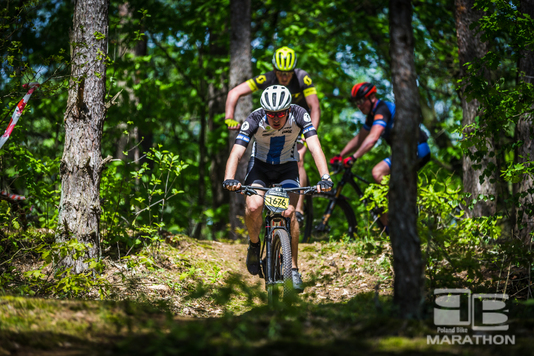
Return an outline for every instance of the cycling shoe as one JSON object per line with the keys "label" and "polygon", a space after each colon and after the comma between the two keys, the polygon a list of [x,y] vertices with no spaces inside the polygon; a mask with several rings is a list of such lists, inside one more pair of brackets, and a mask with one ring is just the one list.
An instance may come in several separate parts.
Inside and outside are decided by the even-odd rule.
{"label": "cycling shoe", "polygon": [[260,270],[260,253],[261,245],[259,241],[256,245],[250,242],[249,241],[249,245],[247,253],[246,263],[247,269],[250,274],[255,275],[259,274]]}
{"label": "cycling shoe", "polygon": [[298,293],[302,293],[304,290],[304,285],[299,272],[298,273],[298,269],[292,269],[292,274],[293,286],[294,290]]}
{"label": "cycling shoe", "polygon": [[304,222],[305,218],[303,214],[298,211],[295,212],[297,221],[301,227]]}

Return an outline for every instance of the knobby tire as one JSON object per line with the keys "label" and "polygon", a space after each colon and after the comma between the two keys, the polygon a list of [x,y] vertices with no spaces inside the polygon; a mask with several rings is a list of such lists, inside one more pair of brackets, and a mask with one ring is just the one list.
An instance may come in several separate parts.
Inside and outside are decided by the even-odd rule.
{"label": "knobby tire", "polygon": [[[271,246],[272,250],[272,259],[271,274],[274,278],[275,281],[283,281],[283,298],[287,300],[293,292],[292,273],[291,243],[288,232],[282,229],[276,229],[273,234]],[[280,291],[277,284],[272,284],[267,286],[268,298],[268,303],[272,306],[277,303],[280,295]]]}

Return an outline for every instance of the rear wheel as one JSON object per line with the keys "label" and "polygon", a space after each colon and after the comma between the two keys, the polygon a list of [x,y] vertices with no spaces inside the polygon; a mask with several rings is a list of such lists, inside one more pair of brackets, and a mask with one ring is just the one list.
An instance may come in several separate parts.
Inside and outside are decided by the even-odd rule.
{"label": "rear wheel", "polygon": [[271,268],[271,275],[273,278],[273,284],[266,280],[267,285],[268,301],[269,305],[273,306],[280,300],[282,295],[284,300],[289,299],[293,293],[292,272],[291,246],[288,232],[282,229],[276,229],[273,234],[271,246],[272,265],[267,268]]}
{"label": "rear wheel", "polygon": [[[342,196],[336,199],[334,195],[316,195],[313,204],[313,214],[306,217],[306,223],[304,237],[304,242],[309,242],[312,240],[328,240],[330,236],[340,240],[346,233],[350,238],[354,238],[356,231],[357,223],[354,211],[347,200]],[[328,209],[333,204],[335,205],[330,215]]]}

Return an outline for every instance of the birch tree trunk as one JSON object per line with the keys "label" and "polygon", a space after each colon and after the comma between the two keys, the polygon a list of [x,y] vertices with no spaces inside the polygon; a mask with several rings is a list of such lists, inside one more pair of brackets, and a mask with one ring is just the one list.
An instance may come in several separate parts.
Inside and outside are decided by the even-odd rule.
{"label": "birch tree trunk", "polygon": [[[519,206],[517,210],[517,230],[520,238],[526,245],[530,245],[532,237],[531,235],[534,231],[534,179],[530,176],[525,176],[523,180],[517,184],[516,190],[519,197]],[[530,161],[534,161],[534,129],[532,126],[533,119],[532,114],[525,114],[520,119],[516,127],[516,141],[522,141],[524,144],[517,149],[517,163],[523,163]],[[519,80],[529,83],[534,83],[534,51],[530,51],[524,50],[519,61],[519,72],[525,73],[520,76]],[[520,12],[527,14],[534,19],[534,0],[521,0]]]}
{"label": "birch tree trunk", "polygon": [[[230,45],[230,57],[229,90],[242,83],[252,77],[251,52],[251,11],[250,0],[230,0],[231,20]],[[244,216],[245,206],[244,196],[239,194],[230,194],[230,199],[229,216],[232,234],[236,227],[244,227],[237,216]],[[239,99],[234,115],[234,119],[239,122],[243,122],[252,110],[252,96],[247,96]],[[235,178],[242,182],[245,178],[251,144],[247,150],[238,166]],[[230,130],[229,141],[230,146],[232,146],[238,133],[237,130]]]}
{"label": "birch tree trunk", "polygon": [[414,58],[414,40],[411,22],[412,18],[412,6],[410,0],[390,0],[389,11],[390,39],[391,37],[390,51],[392,62],[392,78],[397,112],[393,135],[389,212],[390,210],[391,242],[393,251],[394,285],[394,301],[402,318],[420,318],[424,287],[423,268],[420,241],[417,232],[417,209],[416,205],[417,195],[417,148],[414,140],[419,136],[419,126],[420,110]]}
{"label": "birch tree trunk", "polygon": [[[496,164],[496,158],[486,155],[481,162],[474,162],[468,155],[464,155],[463,160],[463,183],[464,191],[471,194],[472,197],[477,200],[473,210],[467,212],[470,217],[490,216],[495,214],[496,210],[496,200],[479,201],[477,197],[481,194],[485,196],[496,196],[496,182],[494,174],[490,177],[486,177],[481,184],[480,177],[489,163]],[[479,19],[484,14],[480,11],[472,10],[475,0],[455,0],[456,10],[456,21],[461,77],[466,76],[465,64],[483,56],[487,53],[487,44],[481,41],[481,36],[469,28],[471,24]],[[463,115],[462,126],[473,124],[477,115],[479,104],[477,100],[468,101],[462,90],[460,94],[461,98]],[[493,140],[489,140],[487,143],[488,150],[495,146]],[[479,169],[474,169],[473,164],[480,164],[483,166]],[[471,153],[475,153],[475,147],[470,148]],[[490,183],[490,178],[494,179],[494,183]]]}
{"label": "birch tree trunk", "polygon": [[86,258],[99,258],[100,236],[99,226],[101,211],[99,196],[101,174],[104,163],[101,156],[101,139],[106,112],[105,101],[105,84],[108,25],[108,14],[109,2],[105,0],[77,0],[74,5],[73,26],[71,33],[72,74],[66,111],[64,117],[66,132],[64,150],[60,168],[62,186],[58,222],[58,241],[63,242],[74,239],[87,246],[86,257],[74,260],[72,255],[64,259],[62,264],[71,267],[74,273],[80,273],[87,269],[87,264],[83,262]]}

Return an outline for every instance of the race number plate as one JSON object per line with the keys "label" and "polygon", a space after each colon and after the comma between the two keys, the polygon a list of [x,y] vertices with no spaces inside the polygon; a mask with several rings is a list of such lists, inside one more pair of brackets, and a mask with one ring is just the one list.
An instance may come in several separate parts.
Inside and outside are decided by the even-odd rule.
{"label": "race number plate", "polygon": [[266,192],[265,198],[265,204],[268,209],[276,213],[280,213],[288,209],[289,205],[289,196],[286,192],[279,188],[274,188]]}

